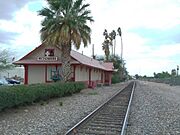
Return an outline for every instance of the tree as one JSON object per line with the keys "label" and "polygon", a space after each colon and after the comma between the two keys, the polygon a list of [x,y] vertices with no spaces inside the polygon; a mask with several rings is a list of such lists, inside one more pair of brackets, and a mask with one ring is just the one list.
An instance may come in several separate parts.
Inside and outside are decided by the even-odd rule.
{"label": "tree", "polygon": [[106,58],[106,61],[109,61],[110,51],[109,49],[111,45],[112,49],[112,56],[113,54],[113,45],[112,40],[113,42],[113,37],[112,32],[109,34],[106,29],[105,29],[103,33],[103,36],[105,36],[105,39],[103,43],[102,44],[102,49],[104,50]]}
{"label": "tree", "polygon": [[112,56],[113,54],[115,58],[115,53],[116,41],[116,34],[115,30],[112,30],[112,31],[109,35],[112,41],[114,40],[114,55],[113,52],[113,44],[112,47]]}
{"label": "tree", "polygon": [[99,55],[99,57],[97,54],[96,59],[96,60],[100,61],[104,61],[104,56],[103,55]]}
{"label": "tree", "polygon": [[10,57],[10,52],[9,52],[6,50],[0,50],[0,72],[13,68],[12,61],[12,59]]}
{"label": "tree", "polygon": [[139,79],[140,77],[137,73],[135,76],[136,79]]}
{"label": "tree", "polygon": [[62,77],[64,82],[68,81],[71,73],[72,72],[70,62],[71,57],[70,54],[72,45],[74,45],[76,49],[80,48],[81,43],[83,43],[86,48],[87,44],[91,42],[90,33],[91,35],[91,30],[89,26],[87,25],[87,21],[92,22],[94,21],[92,17],[88,15],[92,12],[86,8],[90,7],[89,6],[89,4],[83,4],[83,0],[47,0],[48,6],[39,11],[39,15],[43,16],[44,18],[41,24],[42,26],[41,30],[40,30],[42,42],[46,45],[59,46],[62,52],[61,54],[62,66]]}
{"label": "tree", "polygon": [[[112,62],[115,70],[115,72],[113,72],[112,81],[112,83],[117,83],[125,80],[129,78],[131,77],[128,75],[127,67],[126,69],[125,65],[126,64],[123,59],[123,62],[120,57],[117,55],[113,56],[115,55],[110,55],[109,57],[109,61]],[[100,61],[103,61],[105,59],[104,56],[97,56],[96,59]],[[122,71],[124,74],[123,78],[122,76]],[[122,63],[124,64],[122,67]]]}
{"label": "tree", "polygon": [[154,71],[153,75],[154,73],[154,78],[168,78],[172,76],[166,71],[167,72],[162,71],[162,73],[155,73]]}
{"label": "tree", "polygon": [[109,46],[112,46],[112,42],[108,39],[105,39],[103,43],[102,44],[102,49],[104,50],[106,58],[106,61],[109,61],[109,54],[110,56]]}
{"label": "tree", "polygon": [[155,79],[156,77],[157,79],[157,75],[156,72],[153,73]]}
{"label": "tree", "polygon": [[[126,64],[124,60],[123,60],[117,55],[113,56],[115,55],[110,55],[109,60],[109,61],[113,62],[114,70],[115,68],[116,72],[113,72],[112,80],[113,84],[115,81],[116,83],[119,82],[123,81],[127,79],[128,79],[128,72],[126,66],[125,68],[125,64]],[[123,77],[122,75],[123,72]]]}
{"label": "tree", "polygon": [[118,33],[121,38],[121,60],[123,56],[123,47],[122,36],[122,32],[120,26],[117,31],[118,31]]}
{"label": "tree", "polygon": [[171,75],[174,76],[176,76],[176,69],[172,69],[171,71]]}

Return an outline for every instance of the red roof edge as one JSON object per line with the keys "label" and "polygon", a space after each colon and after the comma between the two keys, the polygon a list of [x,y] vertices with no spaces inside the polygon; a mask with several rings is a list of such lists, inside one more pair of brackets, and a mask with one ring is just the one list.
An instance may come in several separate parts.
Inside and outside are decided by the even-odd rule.
{"label": "red roof edge", "polygon": [[[27,54],[21,58],[17,61],[13,62],[13,64],[19,64],[17,62],[22,60],[29,56],[30,55],[35,51],[41,48],[44,44],[43,42],[42,44],[41,44]],[[74,60],[76,60],[81,63],[81,62],[76,59],[75,58],[71,56]],[[61,50],[59,47],[55,46],[56,47],[60,50]]]}
{"label": "red roof edge", "polygon": [[[41,48],[44,44],[43,42],[42,44],[38,46],[23,57],[17,61],[13,62],[13,64],[21,64],[18,62],[23,60],[30,55],[35,51]],[[105,67],[105,69],[103,70],[108,71],[113,71],[114,69],[113,63],[111,62],[103,62],[103,67]],[[72,54],[71,57],[72,58],[77,61],[81,64],[91,67],[94,67],[90,65],[88,65],[79,60],[75,57],[74,58]],[[75,52],[79,54],[77,55],[82,55],[82,54],[73,50],[70,50]],[[86,57],[90,59],[91,58],[85,55],[82,56],[85,57]],[[58,49],[61,50],[58,46],[54,46]],[[96,61],[98,61],[97,59]],[[97,66],[96,68],[98,68]],[[99,69],[101,69],[100,67]]]}

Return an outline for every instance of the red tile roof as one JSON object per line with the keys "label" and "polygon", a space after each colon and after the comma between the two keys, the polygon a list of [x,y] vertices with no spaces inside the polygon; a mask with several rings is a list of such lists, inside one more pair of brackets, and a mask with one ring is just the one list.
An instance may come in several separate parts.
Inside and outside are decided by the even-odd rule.
{"label": "red tile roof", "polygon": [[107,69],[111,70],[114,69],[113,63],[111,62],[107,62],[103,63],[103,66]]}
{"label": "red tile roof", "polygon": [[108,71],[113,71],[113,63],[108,62],[110,63],[105,63],[101,61],[99,61],[95,59],[91,58],[80,53],[73,50],[71,52],[71,57],[72,57],[81,63],[81,64],[97,68],[102,69]]}
{"label": "red tile roof", "polygon": [[[71,57],[76,60],[72,60],[71,63],[72,64],[82,64],[88,66],[93,67],[107,71],[114,71],[113,63],[111,62],[106,63],[101,61],[99,61],[84,55],[80,53],[73,50],[71,52]],[[61,64],[61,61],[60,60],[54,61],[40,61],[36,59],[32,60],[26,59],[27,56],[31,54],[38,49],[41,49],[39,48],[43,45],[41,45],[37,47],[32,51],[26,55],[18,61],[14,62],[14,64],[22,65],[29,64],[37,64],[41,65],[46,64]],[[59,49],[58,46],[57,48]]]}

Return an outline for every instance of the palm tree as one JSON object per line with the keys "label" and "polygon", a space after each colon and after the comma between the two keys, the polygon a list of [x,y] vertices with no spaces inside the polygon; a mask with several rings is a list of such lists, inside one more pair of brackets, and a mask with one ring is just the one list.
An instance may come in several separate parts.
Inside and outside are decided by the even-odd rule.
{"label": "palm tree", "polygon": [[87,21],[93,22],[94,21],[92,17],[88,15],[92,12],[86,8],[89,7],[89,4],[83,4],[83,0],[47,0],[48,6],[39,11],[39,15],[43,16],[44,18],[41,24],[42,26],[41,30],[40,31],[41,35],[41,39],[44,44],[55,46],[55,45],[60,47],[62,51],[61,55],[62,65],[62,77],[64,82],[68,81],[71,73],[71,69],[70,60],[71,59],[70,54],[72,45],[74,45],[76,49],[80,48],[81,42],[83,42],[85,48],[89,42],[90,43],[91,39],[90,37],[91,31],[90,27],[87,25]]}
{"label": "palm tree", "polygon": [[117,31],[118,31],[118,33],[121,38],[121,59],[124,59],[122,58],[123,56],[123,47],[122,36],[122,32],[120,26]]}
{"label": "palm tree", "polygon": [[104,50],[106,58],[106,61],[109,61],[109,54],[110,56],[109,46],[112,46],[112,41],[108,39],[105,39],[103,43],[102,44],[102,49]]}
{"label": "palm tree", "polygon": [[108,34],[108,33],[106,29],[105,29],[103,33],[103,36],[105,36],[105,39],[103,43],[102,44],[102,49],[104,50],[106,58],[106,61],[109,61],[110,50],[109,49],[110,45],[112,48],[113,46],[112,42],[113,38],[110,34],[112,33]]}
{"label": "palm tree", "polygon": [[109,35],[112,41],[113,39],[114,41],[114,55],[113,52],[113,44],[112,47],[112,56],[113,54],[115,58],[115,53],[116,41],[116,33],[114,29]]}
{"label": "palm tree", "polygon": [[[121,57],[122,63],[123,61],[123,47],[122,36],[122,32],[120,27],[119,26],[118,30],[117,30],[119,35],[121,39]],[[122,79],[124,76],[124,71],[122,70],[121,75]],[[123,62],[122,65],[122,69],[124,69],[124,64]]]}

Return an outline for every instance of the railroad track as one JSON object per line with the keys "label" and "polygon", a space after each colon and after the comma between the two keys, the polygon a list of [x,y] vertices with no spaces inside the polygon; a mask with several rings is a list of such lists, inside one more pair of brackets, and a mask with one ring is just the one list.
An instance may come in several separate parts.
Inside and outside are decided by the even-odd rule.
{"label": "railroad track", "polygon": [[135,82],[130,82],[129,85],[122,90],[105,103],[99,107],[73,127],[64,135],[118,135],[122,134],[121,135],[125,134],[125,129],[127,124],[128,114],[135,86]]}

